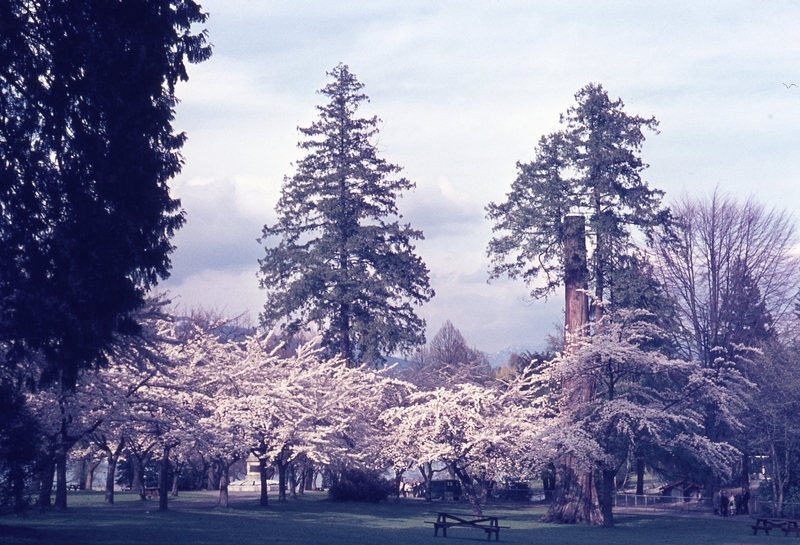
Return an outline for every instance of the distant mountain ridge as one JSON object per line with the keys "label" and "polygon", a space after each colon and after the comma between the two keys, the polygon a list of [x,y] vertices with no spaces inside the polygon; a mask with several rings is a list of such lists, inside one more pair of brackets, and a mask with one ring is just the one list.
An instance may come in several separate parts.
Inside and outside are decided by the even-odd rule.
{"label": "distant mountain ridge", "polygon": [[507,363],[512,354],[521,354],[527,352],[543,351],[544,347],[540,345],[535,345],[528,343],[523,343],[511,346],[490,354],[487,352],[487,358],[492,368],[500,367]]}

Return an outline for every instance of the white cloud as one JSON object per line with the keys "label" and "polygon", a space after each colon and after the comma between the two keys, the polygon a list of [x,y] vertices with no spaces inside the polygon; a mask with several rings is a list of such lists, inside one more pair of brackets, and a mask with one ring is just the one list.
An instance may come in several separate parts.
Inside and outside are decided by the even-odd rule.
{"label": "white cloud", "polygon": [[660,119],[662,134],[649,136],[642,156],[652,166],[645,178],[674,197],[683,191],[708,192],[716,186],[743,197],[754,192],[769,205],[800,209],[800,88],[786,89],[782,83],[800,83],[799,3],[787,0],[737,0],[725,3],[604,1],[554,2],[519,0],[427,1],[362,0],[293,2],[232,0],[202,0],[211,17],[208,26],[215,53],[210,61],[190,68],[190,81],[177,89],[182,99],[175,126],[188,132],[184,173],[173,183],[174,193],[183,199],[189,222],[176,239],[174,278],[167,285],[185,298],[238,308],[246,301],[259,301],[254,273],[262,250],[254,241],[264,224],[272,222],[281,182],[301,155],[296,127],[309,125],[322,98],[314,92],[326,83],[325,72],[343,60],[359,76],[372,100],[363,113],[384,119],[378,148],[388,161],[399,164],[417,187],[397,204],[407,220],[427,235],[417,248],[429,266],[437,297],[420,311],[433,335],[444,319],[452,319],[470,341],[486,351],[521,342],[538,343],[560,317],[561,299],[525,306],[526,288],[518,282],[485,283],[485,248],[492,232],[483,210],[488,201],[502,201],[516,175],[515,162],[531,160],[539,136],[559,129],[558,118],[573,102],[573,94],[589,81],[602,82],[611,95],[622,97],[630,113]]}

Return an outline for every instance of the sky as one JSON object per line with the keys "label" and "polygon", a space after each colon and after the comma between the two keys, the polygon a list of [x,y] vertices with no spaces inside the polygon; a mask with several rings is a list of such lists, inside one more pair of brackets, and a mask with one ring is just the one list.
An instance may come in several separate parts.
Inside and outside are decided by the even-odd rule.
{"label": "sky", "polygon": [[574,104],[574,94],[590,82],[602,84],[612,99],[622,98],[627,114],[659,119],[659,134],[649,133],[641,155],[649,167],[642,177],[651,187],[666,191],[666,203],[684,195],[702,197],[716,190],[743,200],[752,196],[764,204],[796,214],[800,202],[800,2],[775,0],[683,1],[601,1],[555,2],[511,0],[440,1],[394,0],[338,1],[198,0],[211,17],[204,26],[214,51],[210,61],[189,67],[189,81],[178,86],[179,104],[174,127],[187,133],[183,172],[171,182],[172,194],[181,199],[188,221],[175,237],[172,276],[160,285],[182,309],[204,308],[233,316],[244,313],[256,323],[267,296],[258,288],[257,269],[265,248],[256,242],[264,225],[276,222],[275,206],[284,177],[294,174],[292,163],[303,157],[297,128],[311,125],[324,98],[316,93],[330,81],[326,74],[340,62],[347,64],[371,99],[359,113],[381,118],[376,144],[383,159],[401,166],[416,188],[397,201],[402,217],[426,236],[415,248],[427,265],[436,296],[417,311],[427,322],[429,340],[449,318],[471,345],[490,353],[513,347],[540,348],[563,320],[562,294],[534,302],[522,281],[488,279],[487,245],[493,226],[485,216],[488,202],[502,202],[517,174],[516,163],[532,161],[539,137],[561,129],[558,116]]}

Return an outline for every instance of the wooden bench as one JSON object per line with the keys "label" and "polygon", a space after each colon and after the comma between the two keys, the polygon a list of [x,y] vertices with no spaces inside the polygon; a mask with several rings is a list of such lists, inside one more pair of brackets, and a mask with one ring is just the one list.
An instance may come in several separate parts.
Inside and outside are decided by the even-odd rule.
{"label": "wooden bench", "polygon": [[457,527],[469,528],[483,530],[487,536],[487,540],[490,540],[493,533],[496,541],[499,541],[499,529],[504,528],[510,528],[507,526],[499,526],[499,521],[500,517],[486,516],[474,516],[471,518],[462,518],[470,515],[463,515],[459,516],[448,513],[438,512],[436,522],[425,521],[426,523],[434,525],[434,536],[438,538],[438,533],[441,528],[443,537],[447,537],[447,529]]}

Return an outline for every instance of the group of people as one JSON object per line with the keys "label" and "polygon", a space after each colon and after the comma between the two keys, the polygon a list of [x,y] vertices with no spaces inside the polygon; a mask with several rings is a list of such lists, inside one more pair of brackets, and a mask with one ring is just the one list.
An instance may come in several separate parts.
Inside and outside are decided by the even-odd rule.
{"label": "group of people", "polygon": [[717,491],[713,498],[714,514],[726,517],[730,515],[734,515],[749,514],[749,507],[750,493],[749,488],[743,487],[740,493],[736,494],[729,493],[723,490]]}
{"label": "group of people", "polygon": [[421,495],[422,486],[419,482],[415,480],[411,482],[404,480],[400,486],[400,492],[403,497],[417,497]]}

